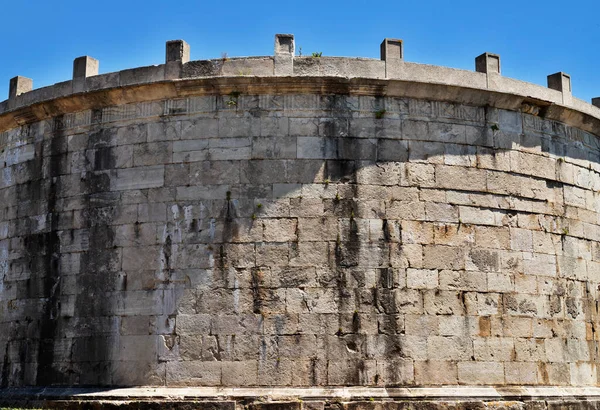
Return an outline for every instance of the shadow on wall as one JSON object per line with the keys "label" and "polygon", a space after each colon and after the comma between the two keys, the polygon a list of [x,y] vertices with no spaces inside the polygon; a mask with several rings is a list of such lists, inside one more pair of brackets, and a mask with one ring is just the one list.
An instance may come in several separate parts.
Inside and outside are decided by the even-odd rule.
{"label": "shadow on wall", "polygon": [[[208,122],[219,125],[215,147],[202,139],[177,140],[173,125],[184,119],[173,113],[160,122],[154,135],[144,123],[109,129],[102,124],[102,111],[92,111],[89,131],[70,136],[55,117],[51,139],[36,139],[34,160],[12,164],[7,152],[5,162],[12,175],[0,188],[0,197],[14,207],[26,233],[19,244],[0,241],[2,283],[0,289],[15,299],[14,320],[0,342],[4,356],[0,385],[88,385],[181,384],[190,373],[177,374],[179,358],[213,362],[258,360],[265,376],[282,377],[274,367],[285,336],[292,334],[285,323],[287,309],[330,311],[336,317],[326,330],[349,355],[357,364],[349,369],[327,369],[326,358],[313,354],[305,382],[311,384],[400,385],[415,382],[392,374],[393,361],[407,356],[394,315],[401,311],[393,291],[402,285],[397,270],[411,266],[410,255],[403,254],[402,220],[421,220],[460,225],[465,223],[454,208],[443,214],[428,215],[418,190],[426,189],[495,196],[494,224],[505,225],[520,212],[532,212],[534,203],[559,220],[564,214],[563,184],[577,185],[585,172],[597,174],[600,161],[597,137],[532,115],[494,109],[397,98],[306,95],[293,97],[297,108],[316,103],[315,113],[296,117],[285,113],[275,117],[253,96],[216,97],[212,103],[218,109]],[[251,330],[246,354],[224,346],[232,341],[232,330],[218,330],[235,314]],[[161,184],[154,184],[152,171],[124,183],[117,169],[160,166],[170,162],[178,145],[182,161],[167,165]],[[368,362],[365,332],[382,335],[384,369],[375,371]],[[199,352],[182,348],[182,331],[203,341]],[[209,315],[193,329],[177,322],[179,315]],[[377,330],[362,319],[374,314],[385,315]],[[323,219],[315,226],[305,225],[306,241],[298,218]],[[321,302],[306,295],[305,287],[323,291]],[[220,371],[219,384],[233,384],[235,379]],[[277,138],[278,124],[283,119],[290,131]],[[275,96],[271,105],[283,107],[288,96]],[[253,123],[272,127],[254,134]],[[189,126],[206,127],[204,116]],[[316,277],[303,268],[318,266]],[[550,228],[560,234],[560,223]],[[216,382],[198,378],[198,384]]]}

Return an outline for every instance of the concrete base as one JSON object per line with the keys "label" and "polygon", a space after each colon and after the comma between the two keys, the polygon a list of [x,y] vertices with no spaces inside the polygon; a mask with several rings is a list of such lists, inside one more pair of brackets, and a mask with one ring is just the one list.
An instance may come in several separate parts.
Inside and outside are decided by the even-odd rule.
{"label": "concrete base", "polygon": [[335,408],[346,410],[398,410],[402,409],[421,410],[447,409],[466,410],[487,408],[537,410],[600,409],[600,388],[540,387],[510,387],[504,388],[463,386],[459,387],[420,388],[372,388],[350,387],[315,388],[172,388],[150,387],[99,389],[95,388],[37,388],[0,390],[0,407],[15,406],[26,408],[62,408],[67,409],[98,408],[140,409],[155,408],[233,410],[245,408],[253,410],[322,410],[326,408]]}

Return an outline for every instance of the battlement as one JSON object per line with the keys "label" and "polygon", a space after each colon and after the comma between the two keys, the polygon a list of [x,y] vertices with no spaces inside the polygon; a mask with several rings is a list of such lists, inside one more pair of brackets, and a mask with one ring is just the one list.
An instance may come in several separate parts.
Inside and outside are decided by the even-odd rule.
{"label": "battlement", "polygon": [[546,105],[560,105],[593,117],[600,120],[600,98],[594,98],[591,105],[572,96],[571,79],[569,75],[561,72],[549,75],[546,87],[501,76],[500,55],[484,53],[475,58],[475,71],[471,71],[409,62],[404,61],[403,40],[385,38],[381,45],[381,59],[316,56],[295,56],[295,40],[292,34],[275,34],[274,56],[264,56],[190,61],[190,47],[183,39],[166,42],[165,64],[130,69],[98,75],[99,61],[86,55],[75,59],[72,80],[33,90],[33,79],[18,76],[10,80],[9,98],[0,103],[0,115],[25,107],[74,95],[131,86],[214,77],[331,77],[378,79],[441,85],[497,92],[519,96]]}

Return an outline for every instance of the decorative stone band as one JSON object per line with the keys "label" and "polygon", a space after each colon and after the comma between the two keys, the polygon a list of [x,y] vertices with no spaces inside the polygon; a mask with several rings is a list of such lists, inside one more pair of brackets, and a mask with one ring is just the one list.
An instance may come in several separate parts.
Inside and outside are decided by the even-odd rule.
{"label": "decorative stone band", "polygon": [[[38,121],[49,119],[58,115],[87,116],[87,121],[77,125],[81,126],[113,121],[117,118],[132,119],[154,116],[192,113],[195,109],[194,98],[218,94],[225,102],[233,94],[243,103],[244,97],[271,94],[351,94],[357,96],[376,96],[397,97],[450,101],[470,105],[481,105],[522,112],[550,120],[555,120],[594,134],[600,134],[600,109],[586,104],[588,110],[582,110],[514,93],[502,93],[481,89],[412,80],[388,80],[371,78],[312,77],[220,77],[191,79],[104,89],[62,97],[37,103],[0,114],[0,132]],[[160,106],[160,100],[167,100],[168,106]],[[212,109],[218,108],[216,99]],[[589,112],[596,110],[598,115]],[[91,111],[97,112],[93,117]]]}
{"label": "decorative stone band", "polygon": [[[458,87],[461,95],[466,89],[491,91],[513,96],[542,108],[557,105],[600,120],[600,99],[593,99],[594,106],[572,97],[570,75],[560,72],[548,76],[548,88],[500,76],[500,55],[485,53],[475,59],[475,72],[450,68],[405,62],[403,58],[403,41],[395,39],[384,39],[381,45],[381,60],[361,58],[317,57],[295,56],[294,36],[290,34],[276,34],[275,39],[274,57],[225,58],[190,62],[190,47],[184,40],[174,40],[166,43],[166,64],[130,69],[98,76],[99,61],[87,56],[77,58],[74,63],[73,80],[34,90],[32,80],[24,77],[16,77],[10,80],[9,99],[0,103],[0,127],[5,128],[6,119],[3,114],[11,113],[13,118],[19,123],[38,120],[45,115],[54,115],[57,109],[68,111],[70,107],[60,100],[68,96],[71,102],[89,101],[88,93],[92,93],[91,100],[98,104],[100,96],[108,96],[109,101],[132,102],[143,93],[143,99],[148,100],[147,89],[143,85],[166,82],[172,93],[181,93],[194,84],[190,79],[210,78],[209,83],[236,85],[236,80],[240,79],[247,83],[270,83],[274,80],[258,81],[263,77],[316,77],[353,79],[394,80],[407,84],[418,83],[439,87],[442,99],[447,88]],[[375,82],[372,92],[376,91],[384,82]],[[216,77],[226,77],[225,81],[216,81]],[[488,97],[494,102],[499,97]],[[22,112],[31,109],[31,115]],[[307,79],[308,85],[315,80]]]}
{"label": "decorative stone band", "polygon": [[[8,389],[0,391],[0,406],[21,404],[51,406],[55,408],[87,408],[94,403],[106,408],[114,407],[119,409],[142,408],[150,403],[155,405],[168,402],[169,408],[193,408],[217,410],[233,410],[244,407],[255,410],[322,410],[333,405],[339,408],[357,410],[375,410],[408,408],[413,409],[484,409],[533,409],[537,410],[597,408],[600,403],[600,388],[548,387],[499,387],[462,386],[458,387],[410,388],[333,387],[329,388],[232,388],[198,387],[182,388],[148,387],[103,389],[95,388],[38,388]],[[268,397],[268,402],[260,399]]]}

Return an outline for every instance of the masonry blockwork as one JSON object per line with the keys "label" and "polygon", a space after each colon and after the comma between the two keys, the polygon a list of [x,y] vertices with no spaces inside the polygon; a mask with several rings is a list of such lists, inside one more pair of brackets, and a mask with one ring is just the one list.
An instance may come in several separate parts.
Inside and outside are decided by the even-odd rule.
{"label": "masonry blockwork", "polygon": [[293,36],[278,36],[274,57],[189,62],[189,46],[183,42],[167,42],[167,64],[97,76],[98,62],[86,56],[76,60],[73,81],[33,92],[22,77],[15,78],[9,100],[0,104],[0,330],[0,383],[1,387],[62,385],[271,386],[384,386],[502,385],[597,386],[598,298],[600,279],[600,143],[600,109],[572,98],[568,74],[551,76],[548,89],[500,77],[499,56],[487,53],[477,58],[477,73],[404,63],[401,40],[386,40],[382,45],[383,60],[294,57]]}

